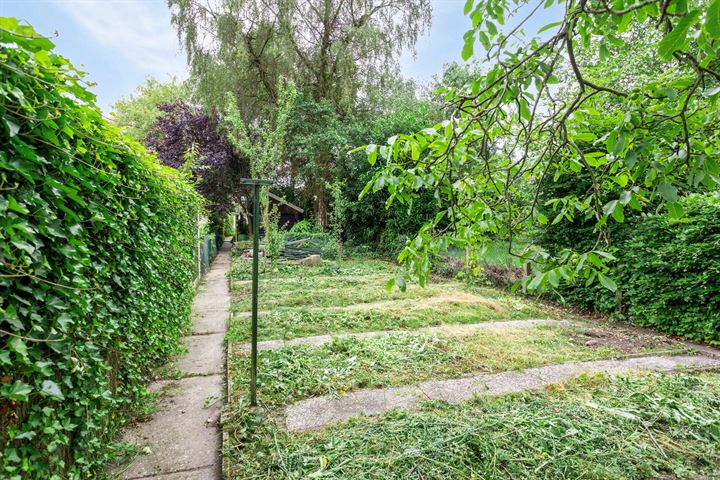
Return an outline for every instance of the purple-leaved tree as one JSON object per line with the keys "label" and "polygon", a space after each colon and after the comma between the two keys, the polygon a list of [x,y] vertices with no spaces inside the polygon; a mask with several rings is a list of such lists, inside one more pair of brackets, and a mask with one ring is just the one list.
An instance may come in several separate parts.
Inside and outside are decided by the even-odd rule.
{"label": "purple-leaved tree", "polygon": [[182,102],[158,105],[163,115],[157,118],[144,142],[148,148],[155,152],[161,163],[181,170],[189,169],[198,184],[198,190],[207,200],[211,209],[219,213],[226,212],[237,199],[239,179],[249,173],[249,163],[247,159],[237,154],[219,130],[219,122],[216,116],[208,113],[203,108]]}

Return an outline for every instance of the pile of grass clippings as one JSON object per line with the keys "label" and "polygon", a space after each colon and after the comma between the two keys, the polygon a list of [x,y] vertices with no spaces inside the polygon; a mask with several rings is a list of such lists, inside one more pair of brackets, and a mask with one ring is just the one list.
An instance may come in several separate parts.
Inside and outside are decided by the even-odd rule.
{"label": "pile of grass clippings", "polygon": [[231,479],[317,478],[350,480],[389,479],[407,480],[476,479],[600,479],[715,478],[720,460],[720,373],[698,374],[650,374],[613,377],[600,376],[584,377],[551,391],[479,398],[463,404],[427,403],[422,411],[412,413],[399,409],[379,418],[360,418],[316,432],[288,433],[258,413],[252,413],[240,404],[236,404],[232,423],[226,426],[232,441],[226,452],[233,462]]}

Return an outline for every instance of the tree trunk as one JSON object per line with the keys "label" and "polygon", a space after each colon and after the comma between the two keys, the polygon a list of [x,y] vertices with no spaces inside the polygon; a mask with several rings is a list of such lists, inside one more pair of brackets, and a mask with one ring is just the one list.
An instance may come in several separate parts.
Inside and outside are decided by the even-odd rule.
{"label": "tree trunk", "polygon": [[317,220],[323,231],[327,231],[329,226],[328,217],[327,192],[324,183],[319,183],[316,190],[315,197],[315,212]]}

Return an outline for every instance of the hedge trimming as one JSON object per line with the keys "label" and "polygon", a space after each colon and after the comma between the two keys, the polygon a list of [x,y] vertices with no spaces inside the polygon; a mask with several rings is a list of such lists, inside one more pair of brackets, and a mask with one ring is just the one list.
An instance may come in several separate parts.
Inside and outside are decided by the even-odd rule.
{"label": "hedge trimming", "polygon": [[103,478],[102,465],[112,453],[113,438],[129,409],[143,397],[146,374],[166,355],[177,350],[179,334],[187,327],[193,292],[192,280],[197,267],[197,220],[202,202],[192,187],[176,171],[163,166],[103,120],[79,73],[66,59],[52,52],[53,44],[13,18],[0,18],[0,382],[0,478],[76,479]]}

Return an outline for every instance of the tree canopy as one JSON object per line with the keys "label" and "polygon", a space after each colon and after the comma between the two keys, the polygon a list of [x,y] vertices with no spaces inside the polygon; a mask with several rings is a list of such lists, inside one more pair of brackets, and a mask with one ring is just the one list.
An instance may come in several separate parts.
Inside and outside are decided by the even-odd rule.
{"label": "tree canopy", "polygon": [[152,77],[147,77],[145,84],[139,85],[129,97],[120,99],[112,106],[113,110],[111,114],[112,122],[123,129],[125,133],[138,142],[144,142],[145,138],[154,133],[150,130],[154,122],[162,113],[159,107],[162,104],[168,104],[188,100],[190,96],[190,91],[186,83],[178,81],[174,76],[169,82],[162,83]]}
{"label": "tree canopy", "polygon": [[[419,36],[431,22],[430,0],[389,0],[380,2],[360,0],[310,0],[287,2],[268,0],[218,0],[211,2],[195,0],[168,0],[173,13],[172,21],[187,52],[192,81],[200,98],[211,109],[223,110],[227,91],[236,97],[238,110],[248,123],[272,115],[278,98],[277,84],[281,77],[293,81],[299,91],[298,111],[325,111],[327,119],[336,118],[341,121],[356,111],[361,102],[371,103],[383,86],[393,81],[400,53],[405,49],[412,49]],[[337,156],[332,135],[323,141],[324,132],[318,128],[312,136],[315,144],[311,157],[300,156],[302,145],[288,144],[288,151],[295,163],[294,171],[311,170],[316,174],[303,180],[313,199],[316,215],[323,225],[327,225],[327,203],[326,184],[331,178],[332,165]]]}
{"label": "tree canopy", "polygon": [[[382,158],[384,166],[367,186],[366,191],[387,188],[391,201],[409,202],[426,189],[447,205],[432,221],[425,224],[399,257],[424,280],[436,255],[451,245],[481,249],[490,238],[497,236],[511,240],[518,233],[542,224],[591,219],[598,239],[586,252],[566,248],[556,255],[538,251],[524,254],[535,262],[532,276],[523,281],[529,289],[556,287],[560,281],[581,278],[615,290],[615,282],[606,275],[608,262],[615,259],[607,250],[607,222],[623,222],[627,209],[677,217],[684,215],[678,198],[691,190],[716,188],[720,180],[720,137],[717,101],[720,96],[720,0],[710,2],[678,0],[619,0],[609,3],[603,0],[568,0],[560,20],[543,27],[535,37],[521,35],[522,27],[556,2],[549,0],[524,7],[524,0],[468,0],[464,9],[474,25],[464,36],[463,57],[483,56],[485,73],[477,77],[469,88],[449,88],[444,93],[452,111],[449,119],[418,132],[391,137],[385,145],[368,145],[365,150],[371,164]],[[562,175],[584,173],[591,179],[585,191],[547,200],[553,216],[543,214],[538,203],[541,185]],[[479,43],[484,53],[474,53]],[[605,198],[610,189],[614,197]]]}

